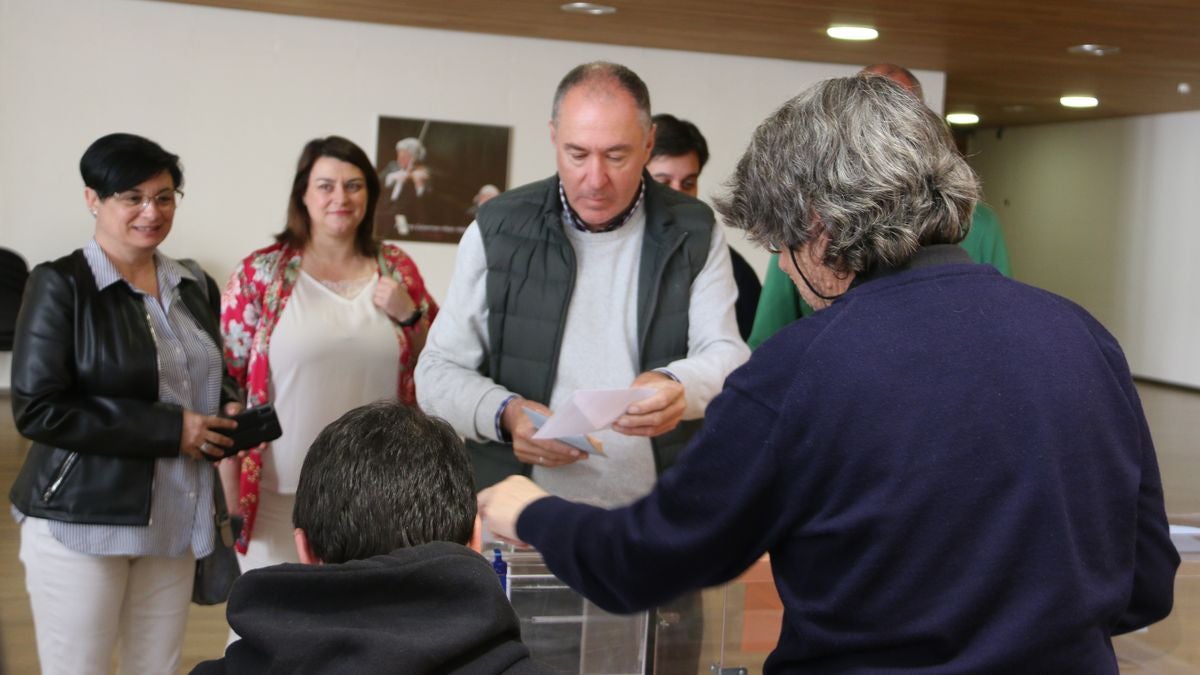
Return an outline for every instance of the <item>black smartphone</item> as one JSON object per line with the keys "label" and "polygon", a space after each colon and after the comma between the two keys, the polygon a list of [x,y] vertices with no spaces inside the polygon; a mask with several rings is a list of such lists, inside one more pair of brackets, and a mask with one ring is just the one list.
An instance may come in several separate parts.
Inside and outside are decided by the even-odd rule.
{"label": "black smartphone", "polygon": [[232,418],[237,424],[237,428],[232,430],[218,430],[218,432],[233,439],[233,446],[226,448],[220,448],[224,455],[215,457],[211,456],[206,457],[211,461],[215,461],[232,456],[240,451],[254,447],[264,442],[275,440],[281,436],[282,432],[277,415],[270,403],[246,410]]}

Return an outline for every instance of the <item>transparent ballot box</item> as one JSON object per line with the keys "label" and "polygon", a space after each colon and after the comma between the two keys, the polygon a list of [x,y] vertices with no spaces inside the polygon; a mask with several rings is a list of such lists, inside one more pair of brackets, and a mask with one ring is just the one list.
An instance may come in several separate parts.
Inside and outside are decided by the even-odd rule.
{"label": "transparent ballot box", "polygon": [[765,558],[738,579],[726,585],[685,596],[653,610],[630,615],[609,614],[583,598],[549,572],[536,551],[513,551],[505,547],[503,558],[508,563],[507,593],[520,620],[522,638],[537,661],[559,673],[589,675],[653,674],[749,675],[762,672],[762,663],[778,641],[783,611]]}
{"label": "transparent ballot box", "polygon": [[507,594],[520,620],[522,638],[537,661],[561,673],[585,673],[599,675],[633,675],[648,672],[646,662],[648,633],[646,612],[629,615],[618,615],[605,612],[583,598],[550,573],[538,553],[531,551],[508,552]]}

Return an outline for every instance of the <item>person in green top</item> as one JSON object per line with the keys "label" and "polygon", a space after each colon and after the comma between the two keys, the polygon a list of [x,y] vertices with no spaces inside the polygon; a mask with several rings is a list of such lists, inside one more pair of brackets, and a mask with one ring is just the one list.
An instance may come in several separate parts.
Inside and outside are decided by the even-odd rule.
{"label": "person in green top", "polygon": [[[785,326],[799,318],[811,315],[813,311],[800,296],[793,282],[779,266],[779,255],[771,256],[748,343],[751,349],[755,349]],[[1005,276],[1012,277],[1007,248],[996,215],[987,205],[981,202],[976,205],[968,235],[960,244],[975,263],[992,265]],[[893,80],[922,99],[921,85],[914,75],[906,69],[892,64],[877,64],[865,67],[862,72],[872,72]]]}

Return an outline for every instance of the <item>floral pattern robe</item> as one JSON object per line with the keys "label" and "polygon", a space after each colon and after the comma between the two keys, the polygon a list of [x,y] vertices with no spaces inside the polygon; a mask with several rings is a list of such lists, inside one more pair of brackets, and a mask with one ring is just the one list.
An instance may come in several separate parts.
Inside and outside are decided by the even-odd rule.
{"label": "floral pattern robe", "polygon": [[[254,252],[243,260],[231,276],[222,296],[220,324],[224,340],[224,354],[227,370],[239,383],[248,409],[269,402],[270,382],[269,347],[270,337],[285,307],[300,272],[302,251],[279,243]],[[404,404],[417,405],[413,376],[417,355],[412,348],[414,332],[426,332],[437,313],[437,304],[427,291],[415,264],[398,246],[386,243],[381,245],[377,259],[381,272],[403,283],[423,315],[413,326],[404,327],[393,322],[399,345],[400,358],[397,396]],[[262,461],[261,451],[257,448],[248,452],[240,468],[239,503],[245,523],[235,547],[245,554],[252,533],[257,511]]]}

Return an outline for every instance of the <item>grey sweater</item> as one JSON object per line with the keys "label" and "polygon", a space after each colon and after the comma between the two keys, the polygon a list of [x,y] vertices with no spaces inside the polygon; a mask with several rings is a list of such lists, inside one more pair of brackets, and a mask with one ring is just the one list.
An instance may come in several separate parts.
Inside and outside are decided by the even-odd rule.
{"label": "grey sweater", "polygon": [[[576,389],[627,388],[637,375],[636,282],[645,217],[640,208],[626,225],[609,233],[583,233],[568,227],[564,229],[576,252],[576,279],[551,400],[541,402],[556,410]],[[461,241],[450,290],[431,332],[416,371],[418,402],[425,411],[448,420],[464,437],[480,440],[496,440],[495,413],[510,392],[478,372],[488,344],[486,298],[486,257],[477,224],[471,224]],[[688,357],[667,365],[684,385],[687,404],[685,419],[701,418],[709,401],[719,392],[727,375],[749,358],[749,351],[738,334],[733,308],[737,295],[722,227],[715,226],[707,260],[692,286],[689,316]],[[605,430],[597,434],[609,454],[555,469],[534,468],[534,480],[554,494],[603,506],[624,505],[648,492],[656,477],[649,440]]]}

